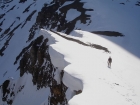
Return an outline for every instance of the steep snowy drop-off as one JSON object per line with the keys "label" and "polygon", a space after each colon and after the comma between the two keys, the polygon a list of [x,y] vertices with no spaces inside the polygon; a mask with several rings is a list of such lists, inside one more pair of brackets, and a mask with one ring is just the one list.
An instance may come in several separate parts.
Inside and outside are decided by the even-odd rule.
{"label": "steep snowy drop-off", "polygon": [[[5,105],[9,104],[16,105],[67,105],[65,104],[74,105],[139,105],[140,103],[140,76],[139,78],[140,72],[140,46],[139,36],[140,30],[140,22],[139,20],[140,16],[139,12],[140,8],[138,5],[140,1],[138,0],[124,0],[120,1],[114,0],[105,0],[107,1],[99,0],[74,0],[76,1],[62,0],[19,0],[20,2],[12,0],[10,2],[3,5],[0,11],[0,84],[2,85],[0,91],[0,104]],[[107,60],[110,55],[113,59],[113,61],[111,69],[107,67]],[[61,70],[64,70],[64,74],[62,74]]]}

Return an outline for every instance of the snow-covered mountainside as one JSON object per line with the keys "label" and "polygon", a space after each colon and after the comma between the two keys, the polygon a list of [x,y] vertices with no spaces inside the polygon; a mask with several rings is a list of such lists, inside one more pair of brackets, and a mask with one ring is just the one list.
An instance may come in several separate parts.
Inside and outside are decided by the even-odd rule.
{"label": "snow-covered mountainside", "polygon": [[[139,36],[140,30],[140,0],[120,0],[122,1],[114,0],[0,0],[0,105],[140,105],[140,54],[140,34]],[[111,68],[108,67],[107,60],[110,55],[112,58]]]}

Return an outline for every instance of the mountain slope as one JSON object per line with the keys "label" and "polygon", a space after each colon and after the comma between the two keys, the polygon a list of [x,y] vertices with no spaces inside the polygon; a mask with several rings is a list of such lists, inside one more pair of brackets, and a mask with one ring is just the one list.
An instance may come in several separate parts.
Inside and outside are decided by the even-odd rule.
{"label": "mountain slope", "polygon": [[[101,42],[110,49],[111,53],[111,55],[113,58],[112,68],[110,70],[107,66],[107,58],[110,54],[103,52],[105,51],[94,49],[94,48],[81,45],[74,42],[68,41],[63,41],[66,40],[62,38],[53,34],[50,34],[56,39],[57,43],[52,45],[52,48],[64,55],[64,59],[60,58],[60,56],[55,56],[54,58],[55,53],[49,53],[52,54],[51,56],[53,64],[57,66],[58,68],[62,68],[63,67],[66,73],[64,75],[63,79],[63,83],[67,85],[72,91],[76,88],[78,88],[83,89],[82,93],[79,95],[72,98],[69,102],[69,104],[75,105],[76,104],[81,105],[90,104],[88,105],[96,104],[100,105],[105,104],[121,105],[125,104],[130,105],[137,105],[139,102],[140,97],[139,96],[140,91],[139,90],[140,85],[138,80],[139,78],[138,74],[140,73],[139,68],[139,59],[136,58],[118,46],[117,46],[111,42],[90,33],[82,31],[78,31],[78,32],[83,33],[83,37],[78,39],[85,41],[83,42],[89,41],[99,43]],[[68,75],[69,74],[73,75],[76,81],[80,79],[83,85],[79,85],[78,83],[74,84],[79,86],[73,86],[74,83]],[[59,62],[65,60],[69,62],[70,62],[70,64],[64,68],[64,65],[60,64],[57,59],[59,59]],[[52,51],[50,48],[50,52]],[[88,40],[91,39],[93,40]],[[120,55],[117,54],[119,53]],[[124,59],[119,59],[122,58]]]}
{"label": "mountain slope", "polygon": [[[140,18],[139,9],[140,9],[138,0],[123,0],[122,2],[111,0],[104,1],[100,0],[52,0],[22,0],[16,1],[12,0],[8,0],[1,3],[0,14],[0,85],[1,83],[0,92],[0,104],[5,105],[68,105],[66,104],[75,105],[91,105],[95,104],[100,105],[106,104],[119,105],[140,105],[140,90],[139,92],[140,85],[139,80],[140,68],[139,63],[140,65],[139,29],[140,25],[139,18]],[[110,55],[113,59],[112,67],[111,69],[107,67],[107,60]]]}

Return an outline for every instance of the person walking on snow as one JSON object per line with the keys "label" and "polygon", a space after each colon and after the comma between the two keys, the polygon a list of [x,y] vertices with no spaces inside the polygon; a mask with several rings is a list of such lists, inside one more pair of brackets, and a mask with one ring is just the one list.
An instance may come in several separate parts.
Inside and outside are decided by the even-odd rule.
{"label": "person walking on snow", "polygon": [[107,64],[108,62],[108,67],[111,68],[112,58],[110,57],[109,56],[108,60]]}

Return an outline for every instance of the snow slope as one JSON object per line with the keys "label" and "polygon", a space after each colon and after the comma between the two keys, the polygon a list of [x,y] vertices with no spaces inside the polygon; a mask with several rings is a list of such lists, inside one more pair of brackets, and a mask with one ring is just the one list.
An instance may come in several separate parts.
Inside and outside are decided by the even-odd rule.
{"label": "snow slope", "polygon": [[[139,6],[134,5],[139,1],[135,0],[105,0],[107,1],[99,0],[88,0],[87,3],[85,3],[84,7],[88,8],[90,7],[94,9],[94,11],[90,12],[92,11],[87,12],[87,14],[91,15],[91,20],[92,20],[91,24],[86,26],[86,28],[84,25],[77,23],[76,26],[81,29],[87,31],[116,31],[121,33],[125,35],[125,38],[117,40],[114,38],[104,37],[111,41],[113,41],[113,42],[127,50],[134,55],[140,58],[140,49],[139,45],[140,43],[139,39],[140,35],[139,36],[140,30],[140,20],[139,22],[140,14],[139,12],[140,10]],[[120,3],[124,3],[125,5],[120,4]],[[83,2],[85,1],[83,0],[82,0]]]}
{"label": "snow slope", "polygon": [[[136,105],[140,105],[140,75],[140,46],[139,48],[140,42],[139,40],[140,36],[140,20],[139,22],[140,15],[139,13],[140,7],[135,5],[139,0],[124,0],[120,1],[110,0],[82,0],[79,2],[85,2],[83,7],[89,9],[94,9],[94,11],[86,11],[86,14],[91,16],[87,23],[83,25],[80,21],[77,21],[72,32],[68,35],[64,34],[65,31],[59,32],[60,36],[52,31],[44,29],[39,29],[39,28],[35,31],[35,35],[31,41],[28,40],[29,36],[29,30],[33,25],[36,20],[38,13],[46,2],[49,4],[52,1],[48,0],[35,0],[37,1],[31,0],[21,4],[13,0],[7,8],[0,11],[0,15],[1,14],[5,13],[16,4],[13,10],[9,11],[4,17],[5,19],[4,21],[2,17],[1,22],[5,23],[0,26],[0,28],[7,30],[9,26],[12,31],[18,24],[19,26],[14,32],[14,34],[11,38],[9,33],[5,34],[4,39],[3,36],[4,30],[1,31],[0,44],[1,49],[8,39],[11,39],[5,47],[4,56],[0,56],[0,85],[6,80],[11,80],[8,88],[16,94],[12,95],[8,95],[8,99],[13,100],[13,105],[51,105],[50,100],[51,95],[53,96],[51,92],[51,88],[47,87],[47,88],[44,87],[38,90],[36,85],[33,85],[33,78],[31,74],[27,72],[21,78],[20,74],[20,70],[17,69],[19,65],[17,64],[14,65],[17,55],[27,46],[34,40],[41,35],[48,39],[47,45],[49,45],[48,52],[50,56],[52,64],[56,70],[54,78],[57,82],[58,86],[61,82],[59,73],[60,74],[61,70],[64,70],[64,75],[62,81],[64,85],[68,87],[66,91],[66,97],[69,105]],[[112,37],[90,33],[93,31],[114,31],[122,33],[125,37]],[[69,22],[81,15],[79,11],[75,9],[70,9],[66,15],[66,20]],[[90,46],[85,46],[76,42],[75,40],[78,40],[88,45],[90,44],[94,44],[102,46],[108,49],[112,53],[108,53],[103,50],[96,49]],[[7,105],[8,103],[3,101],[3,92],[1,86],[0,93],[0,105]],[[113,60],[111,69],[107,67],[107,60],[110,55]],[[31,20],[26,22],[27,17],[35,10],[37,10],[32,17]],[[31,5],[28,12],[22,13],[27,5]],[[74,2],[73,1],[69,1],[61,6],[66,6]],[[82,93],[76,95],[76,92],[80,90]],[[126,3],[124,5],[119,3]],[[20,16],[20,19],[16,18]],[[61,105],[63,103],[57,103]],[[22,26],[26,23],[24,27]],[[52,29],[55,31],[57,29]],[[60,12],[58,8],[58,12]],[[80,29],[82,30],[75,30]]]}
{"label": "snow slope", "polygon": [[[67,86],[73,91],[77,89],[83,89],[83,92],[77,96],[74,96],[69,102],[70,105],[83,105],[87,104],[89,105],[96,104],[100,105],[104,104],[123,105],[139,105],[140,93],[139,89],[140,87],[139,79],[140,70],[139,72],[140,67],[139,65],[140,63],[139,59],[129,53],[117,45],[105,39],[98,36],[99,35],[92,34],[88,32],[78,30],[78,32],[83,33],[83,37],[78,39],[80,40],[87,41],[92,43],[93,41],[97,44],[101,42],[105,46],[111,51],[111,54],[106,53],[103,51],[98,50],[93,48],[84,46],[71,41],[68,41],[55,34],[51,33],[52,37],[54,37],[57,42],[56,43],[51,45],[51,46],[53,50],[50,50],[51,57],[54,65],[59,68],[64,68],[64,69],[66,73],[66,76],[64,73],[63,83]],[[107,60],[110,55],[113,59],[113,61],[111,69],[107,67]],[[60,58],[59,55],[54,57],[54,53],[51,53],[51,52],[55,51],[60,53],[64,55],[64,59]],[[66,61],[70,63],[69,65],[65,67],[58,62],[63,62]],[[75,78],[75,82],[76,81],[79,81],[79,83],[73,82],[67,74],[67,73],[71,75]],[[83,82],[81,82],[77,79],[79,79]],[[41,30],[44,31],[45,34],[45,30]],[[71,37],[74,38],[76,37]],[[57,59],[59,60],[54,60]],[[58,63],[59,65],[56,64]]]}

